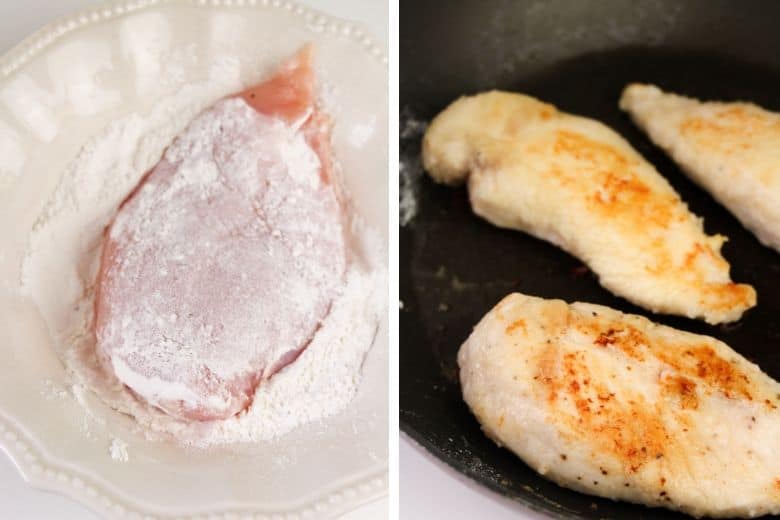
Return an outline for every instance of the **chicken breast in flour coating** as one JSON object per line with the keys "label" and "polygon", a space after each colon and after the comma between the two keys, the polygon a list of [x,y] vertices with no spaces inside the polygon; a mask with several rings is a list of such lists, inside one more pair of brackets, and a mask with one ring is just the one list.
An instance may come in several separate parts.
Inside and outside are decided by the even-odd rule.
{"label": "chicken breast in flour coating", "polygon": [[103,366],[146,402],[177,418],[202,421],[228,418],[251,406],[257,387],[294,361],[311,342],[343,288],[347,258],[345,210],[338,195],[330,153],[328,120],[315,103],[311,47],[305,47],[271,78],[237,96],[219,102],[196,118],[168,149],[162,159],[123,204],[106,233],[98,282],[95,323],[96,350]]}

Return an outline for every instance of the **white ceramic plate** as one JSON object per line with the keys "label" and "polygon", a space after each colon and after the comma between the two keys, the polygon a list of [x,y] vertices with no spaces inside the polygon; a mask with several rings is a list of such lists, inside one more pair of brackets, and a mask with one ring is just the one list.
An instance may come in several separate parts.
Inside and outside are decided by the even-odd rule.
{"label": "white ceramic plate", "polygon": [[[34,223],[68,165],[88,139],[116,119],[145,107],[208,74],[218,56],[231,55],[239,60],[233,70],[242,84],[250,85],[306,41],[315,42],[319,77],[326,86],[327,109],[335,116],[334,147],[359,212],[387,239],[387,69],[383,51],[358,27],[289,2],[256,0],[163,1],[136,0],[77,15],[41,30],[0,60],[0,444],[32,486],[69,495],[110,518],[300,518],[333,516],[387,493],[387,366],[388,334],[386,318],[367,358],[360,392],[346,411],[321,422],[300,427],[284,437],[238,452],[227,450],[190,451],[170,443],[149,442],[134,428],[133,421],[91,399],[90,412],[67,394],[68,381],[51,336],[38,308],[21,290],[21,267]],[[185,54],[177,73],[156,81],[163,57]],[[117,460],[108,455],[113,438],[127,443],[128,461]],[[213,92],[214,99],[233,92]]]}

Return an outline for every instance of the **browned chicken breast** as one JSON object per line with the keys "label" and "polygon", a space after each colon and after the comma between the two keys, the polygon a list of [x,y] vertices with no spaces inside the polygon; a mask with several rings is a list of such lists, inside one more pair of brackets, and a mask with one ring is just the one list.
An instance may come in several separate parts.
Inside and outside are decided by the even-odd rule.
{"label": "browned chicken breast", "polygon": [[654,143],[666,150],[691,178],[734,214],[764,244],[780,251],[780,114],[768,111],[750,103],[701,102],[695,99],[664,92],[652,85],[632,84],[625,89],[620,101],[620,107],[631,115],[636,124],[646,132]]}
{"label": "browned chicken breast", "polygon": [[729,347],[714,338],[684,332],[602,306],[542,299],[513,293],[505,298],[481,320],[458,354],[463,396],[487,435],[522,458],[531,467],[556,483],[585,493],[683,511],[696,516],[755,516],[780,511],[780,385]]}
{"label": "browned chicken breast", "polygon": [[560,112],[555,107],[524,95],[496,91],[458,99],[433,120],[422,141],[424,166],[435,181],[450,184],[467,181],[473,211],[497,226],[520,230],[550,242],[583,260],[598,276],[602,285],[612,292],[652,311],[703,319],[711,323],[735,321],[757,301],[753,287],[731,282],[728,263],[719,252],[725,237],[705,235],[700,218],[693,214],[666,180],[618,134],[597,121]]}

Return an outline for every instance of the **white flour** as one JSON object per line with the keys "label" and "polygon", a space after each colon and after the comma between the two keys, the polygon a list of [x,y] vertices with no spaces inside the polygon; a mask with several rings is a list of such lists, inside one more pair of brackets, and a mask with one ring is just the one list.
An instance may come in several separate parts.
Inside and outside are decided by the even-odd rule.
{"label": "white flour", "polygon": [[122,440],[117,438],[113,438],[109,446],[109,454],[112,459],[118,462],[126,462],[129,460],[128,447],[127,443]]}
{"label": "white flour", "polygon": [[[114,409],[134,416],[148,438],[175,438],[184,444],[199,446],[269,440],[306,423],[324,418],[343,409],[357,393],[364,358],[372,343],[384,304],[385,271],[382,265],[382,246],[374,232],[356,220],[352,222],[355,245],[362,253],[348,268],[345,288],[311,343],[296,361],[259,386],[249,409],[228,420],[199,423],[179,421],[137,399],[114,377],[106,374],[98,367],[90,325],[93,317],[94,283],[100,256],[103,230],[126,195],[137,185],[144,173],[157,163],[165,149],[197,113],[223,96],[240,88],[233,80],[223,81],[218,78],[227,76],[216,71],[208,82],[185,87],[175,95],[158,102],[148,114],[132,114],[117,121],[89,141],[69,165],[35,225],[28,254],[23,265],[23,290],[39,307],[55,339],[58,351],[76,386],[88,388]],[[112,443],[108,452],[116,460],[127,460],[121,445]]]}

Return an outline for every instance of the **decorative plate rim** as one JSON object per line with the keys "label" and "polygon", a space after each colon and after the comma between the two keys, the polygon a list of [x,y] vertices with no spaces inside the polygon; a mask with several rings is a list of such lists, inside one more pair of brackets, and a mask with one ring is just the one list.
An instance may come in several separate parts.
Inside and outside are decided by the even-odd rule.
{"label": "decorative plate rim", "polygon": [[78,29],[97,23],[114,19],[123,15],[162,5],[187,5],[206,8],[210,7],[223,8],[273,8],[293,13],[309,24],[308,28],[315,32],[328,32],[346,37],[356,43],[383,66],[387,67],[388,59],[385,51],[360,23],[344,20],[302,5],[292,0],[117,0],[102,7],[82,10],[54,21],[35,31],[0,57],[0,79],[6,79],[10,77],[37,54],[64,36]]}
{"label": "decorative plate rim", "polygon": [[[292,509],[284,511],[271,511],[260,508],[222,508],[185,515],[162,515],[130,504],[97,479],[49,455],[23,427],[0,411],[0,449],[8,455],[27,484],[39,490],[55,492],[73,499],[99,513],[114,518],[153,520],[160,519],[216,520],[237,518],[259,520],[298,520],[304,518],[332,518],[387,495],[388,483],[388,462],[334,489],[321,490]],[[76,30],[150,8],[165,5],[193,6],[207,8],[232,8],[236,9],[271,8],[290,12],[305,21],[309,30],[318,33],[326,32],[348,38],[386,69],[388,64],[387,54],[361,24],[332,16],[290,0],[120,0],[95,8],[82,10],[56,20],[35,31],[0,57],[0,82],[8,80],[33,58],[63,37]]]}

